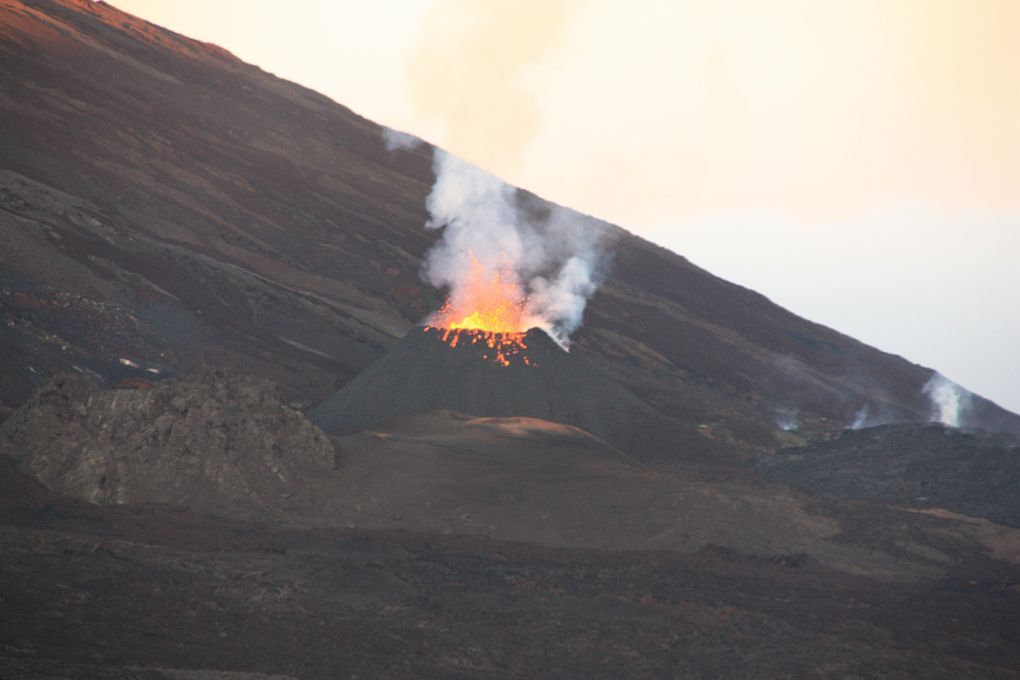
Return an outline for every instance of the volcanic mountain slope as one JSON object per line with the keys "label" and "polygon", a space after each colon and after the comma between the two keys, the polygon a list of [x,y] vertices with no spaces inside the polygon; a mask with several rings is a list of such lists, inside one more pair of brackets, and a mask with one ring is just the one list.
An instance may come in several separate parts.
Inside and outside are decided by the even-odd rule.
{"label": "volcanic mountain slope", "polygon": [[[0,348],[0,399],[8,410],[24,402],[47,375],[70,370],[86,371],[108,381],[222,369],[244,370],[277,381],[288,398],[316,404],[377,359],[440,303],[440,293],[423,285],[418,272],[436,233],[425,231],[425,198],[433,182],[431,147],[387,152],[382,128],[315,93],[246,65],[222,50],[147,24],[106,4],[81,0],[0,0],[0,232]],[[625,384],[639,399],[668,416],[700,425],[709,438],[756,452],[777,445],[776,412],[796,411],[802,432],[841,429],[863,405],[889,419],[926,420],[931,412],[922,391],[932,372],[788,313],[757,294],[721,280],[676,255],[609,225],[578,216],[606,232],[613,267],[592,302],[573,349]],[[1018,418],[975,396],[968,425],[1020,432]],[[520,209],[539,222],[554,206],[519,192]]]}
{"label": "volcanic mountain slope", "polygon": [[[797,411],[803,436],[823,439],[862,407],[890,418],[928,418],[922,387],[932,373],[809,322],[616,228],[588,219],[589,227],[606,231],[613,264],[567,359],[540,336],[531,336],[535,373],[494,365],[447,364],[415,324],[442,302],[417,274],[435,233],[423,231],[433,149],[386,151],[380,128],[322,97],[241,63],[224,52],[143,23],[105,4],[73,0],[0,0],[0,127],[0,181],[0,343],[0,398],[15,411],[0,429],[0,672],[3,678],[309,678],[1014,677],[1020,674],[1020,534],[931,494],[932,508],[904,502],[899,487],[862,501],[847,484],[800,491],[756,476],[765,468],[728,462],[797,439],[774,428],[775,413]],[[399,415],[436,405],[435,395],[403,394],[397,377],[417,373],[469,411],[500,403],[480,380],[507,379],[513,408],[583,425],[616,446],[573,426],[531,417],[480,417],[445,411]],[[666,422],[686,452],[723,445],[714,465],[649,466],[620,451],[656,448],[639,438]],[[972,418],[983,427],[1017,431],[1017,418],[975,397]],[[341,388],[315,415],[336,431],[371,428],[327,438],[287,401],[314,403]],[[32,388],[60,370],[143,389],[110,391],[78,378],[55,378],[32,396]],[[555,207],[519,192],[518,207],[540,225]],[[257,374],[254,378],[220,375],[173,378],[211,367]],[[797,456],[788,450],[773,459],[777,471]],[[281,381],[285,400],[278,399],[265,377]],[[431,356],[424,367],[411,365],[421,351]],[[619,434],[627,418],[638,434]]]}

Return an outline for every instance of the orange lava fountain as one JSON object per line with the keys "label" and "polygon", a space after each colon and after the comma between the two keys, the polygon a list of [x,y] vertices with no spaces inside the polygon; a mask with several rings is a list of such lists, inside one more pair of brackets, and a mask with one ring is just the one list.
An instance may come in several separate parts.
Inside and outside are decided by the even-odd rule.
{"label": "orange lava fountain", "polygon": [[468,273],[456,289],[454,294],[431,318],[426,328],[433,328],[441,332],[441,339],[452,347],[462,344],[484,345],[491,351],[483,355],[483,359],[491,360],[502,366],[509,367],[512,361],[519,359],[524,365],[532,365],[524,351],[526,347],[524,340],[527,329],[523,320],[526,298],[516,277],[511,271],[502,268],[490,273],[473,255],[469,255],[470,261]]}

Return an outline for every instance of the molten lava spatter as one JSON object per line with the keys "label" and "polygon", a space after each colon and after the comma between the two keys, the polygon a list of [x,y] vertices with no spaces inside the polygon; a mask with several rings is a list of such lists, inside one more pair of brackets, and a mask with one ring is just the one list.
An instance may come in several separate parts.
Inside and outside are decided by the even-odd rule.
{"label": "molten lava spatter", "polygon": [[481,358],[495,363],[501,366],[507,367],[514,365],[535,366],[526,353],[525,332],[496,332],[470,328],[458,328],[426,326],[423,332],[436,334],[437,338],[452,348],[474,346],[482,351]]}
{"label": "molten lava spatter", "polygon": [[507,268],[488,269],[472,254],[468,272],[443,307],[431,317],[426,327],[426,332],[435,331],[443,341],[453,347],[470,344],[490,349],[481,355],[483,359],[493,361],[502,366],[510,366],[514,361],[524,365],[533,365],[525,354],[526,347],[524,340],[527,328],[523,319],[526,299],[516,275]]}
{"label": "molten lava spatter", "polygon": [[454,288],[449,299],[429,320],[429,326],[456,329],[474,329],[500,333],[509,332],[523,332],[527,330],[523,321],[526,298],[516,274],[510,269],[504,267],[488,268],[475,257],[469,254],[469,264],[467,272]]}

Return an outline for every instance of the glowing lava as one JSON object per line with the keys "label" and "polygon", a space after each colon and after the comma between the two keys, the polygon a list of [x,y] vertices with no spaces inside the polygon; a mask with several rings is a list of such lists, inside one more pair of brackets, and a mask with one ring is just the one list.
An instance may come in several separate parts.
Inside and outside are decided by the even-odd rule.
{"label": "glowing lava", "polygon": [[424,330],[428,333],[433,332],[437,334],[438,339],[453,348],[472,346],[481,350],[481,358],[505,367],[515,364],[530,366],[535,366],[526,353],[526,332],[497,332],[475,329],[440,327],[426,326]]}
{"label": "glowing lava", "polygon": [[524,352],[527,347],[524,341],[527,327],[524,321],[526,299],[516,275],[509,269],[503,267],[490,272],[473,255],[469,255],[469,267],[466,275],[456,288],[450,299],[429,320],[425,331],[434,329],[441,334],[440,339],[452,347],[470,344],[486,348],[482,358],[507,367],[515,360],[526,365],[533,365]]}

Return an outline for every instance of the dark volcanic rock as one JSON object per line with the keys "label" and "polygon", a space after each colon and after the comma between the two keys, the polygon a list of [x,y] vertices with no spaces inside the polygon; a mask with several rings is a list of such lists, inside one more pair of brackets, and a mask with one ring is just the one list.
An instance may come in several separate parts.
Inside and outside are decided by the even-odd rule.
{"label": "dark volcanic rock", "polygon": [[[473,415],[502,417],[523,416],[577,426],[644,461],[660,462],[702,460],[726,456],[724,449],[698,434],[694,427],[659,414],[584,359],[584,350],[566,353],[541,330],[533,329],[524,336],[528,364],[517,358],[506,367],[492,360],[493,351],[484,342],[472,343],[470,332],[418,327],[411,330],[396,347],[309,413],[310,420],[329,433],[347,434],[383,424],[395,417],[445,409]],[[456,335],[459,341],[454,347],[444,339],[444,334]]]}
{"label": "dark volcanic rock", "polygon": [[81,376],[59,375],[44,386],[0,428],[0,453],[11,457],[20,469],[40,480],[52,490],[102,504],[167,503],[236,515],[254,514],[275,506],[294,492],[287,484],[299,475],[334,468],[334,449],[323,433],[308,422],[303,415],[280,402],[271,383],[262,379],[214,374],[137,390],[102,390]]}
{"label": "dark volcanic rock", "polygon": [[1020,442],[1012,436],[970,432],[935,424],[902,424],[846,431],[835,440],[801,448],[786,449],[758,467],[768,477],[824,496],[884,502],[924,508],[935,506],[963,514],[985,518],[1020,528]]}

